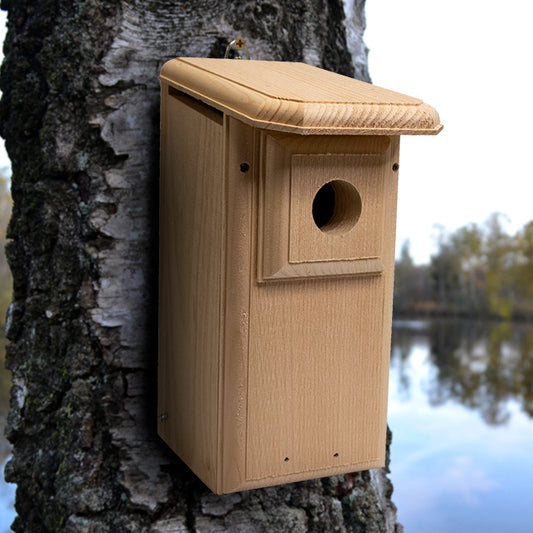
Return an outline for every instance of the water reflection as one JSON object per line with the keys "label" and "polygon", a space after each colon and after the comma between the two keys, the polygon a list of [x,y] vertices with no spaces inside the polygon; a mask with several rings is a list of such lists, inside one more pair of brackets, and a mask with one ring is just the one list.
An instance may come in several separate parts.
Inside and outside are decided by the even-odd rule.
{"label": "water reflection", "polygon": [[427,390],[430,404],[437,407],[451,400],[458,401],[466,407],[477,410],[487,424],[497,425],[509,422],[510,413],[507,406],[510,400],[517,401],[528,416],[533,417],[533,326],[525,324],[497,323],[441,320],[428,322],[397,321],[393,330],[393,346],[392,359],[400,359],[400,382],[404,393],[408,392],[409,378],[401,362],[407,360],[421,333],[428,340],[430,361],[433,366],[432,378]]}
{"label": "water reflection", "polygon": [[4,467],[9,457],[11,448],[4,435],[5,428],[9,406],[9,398],[11,383],[11,376],[9,371],[4,368],[3,357],[6,340],[1,329],[2,333],[0,335],[0,359],[0,532],[5,532],[10,531],[10,525],[15,517],[14,504],[14,497],[15,489],[14,485],[6,483],[3,476]]}
{"label": "water reflection", "polygon": [[463,321],[403,321],[394,323],[390,382],[389,423],[393,431],[391,475],[395,488],[394,498],[399,510],[399,519],[406,527],[408,533],[428,532],[485,533],[505,531],[533,532],[533,494],[530,488],[533,468],[533,324],[487,324]]}

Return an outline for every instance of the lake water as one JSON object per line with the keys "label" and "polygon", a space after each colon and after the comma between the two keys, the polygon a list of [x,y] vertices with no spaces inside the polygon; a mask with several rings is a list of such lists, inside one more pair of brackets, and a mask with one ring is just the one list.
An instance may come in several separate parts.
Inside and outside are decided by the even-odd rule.
{"label": "lake water", "polygon": [[3,334],[3,329],[0,329],[0,433],[0,533],[6,533],[10,531],[10,526],[15,517],[14,505],[15,485],[4,482],[4,468],[10,453],[10,446],[4,435],[6,420],[9,407],[9,394],[11,382],[10,372],[4,368],[3,354],[5,353],[5,338]]}
{"label": "lake water", "polygon": [[491,324],[461,321],[394,321],[389,394],[389,425],[393,432],[391,478],[395,487],[393,500],[398,507],[398,519],[405,527],[406,533],[470,533],[533,532],[533,324]]}
{"label": "lake water", "polygon": [[[391,476],[395,489],[393,499],[398,507],[398,518],[407,533],[531,533],[533,529],[533,370],[533,325],[488,324],[463,321],[394,321],[389,394],[389,424],[393,432]],[[3,467],[10,448],[2,435],[8,406],[9,373],[2,368],[0,372],[0,461]],[[13,519],[14,486],[4,482],[0,482],[0,533],[8,532]]]}

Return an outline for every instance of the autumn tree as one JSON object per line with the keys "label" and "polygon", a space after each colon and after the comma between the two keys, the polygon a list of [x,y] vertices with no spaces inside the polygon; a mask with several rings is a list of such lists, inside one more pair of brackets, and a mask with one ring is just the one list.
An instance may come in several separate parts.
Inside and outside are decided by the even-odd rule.
{"label": "autumn tree", "polygon": [[533,316],[533,221],[531,221],[516,235],[516,259],[513,271],[514,294],[517,302],[517,305],[526,315]]}
{"label": "autumn tree", "polygon": [[503,215],[494,213],[482,224],[471,223],[452,232],[447,232],[442,228],[438,239],[436,252],[432,255],[429,266],[413,264],[407,245],[403,247],[399,258],[396,262],[395,279],[395,311],[402,313],[422,313],[457,315],[475,317],[496,317],[507,320],[513,318],[533,318],[533,221],[511,236],[505,229]]}
{"label": "autumn tree", "polygon": [[432,297],[431,288],[431,284],[428,273],[428,266],[415,264],[410,252],[410,241],[405,241],[400,250],[400,255],[395,264],[394,298],[393,301],[395,317],[402,314],[422,313],[433,310],[434,306],[431,301]]}

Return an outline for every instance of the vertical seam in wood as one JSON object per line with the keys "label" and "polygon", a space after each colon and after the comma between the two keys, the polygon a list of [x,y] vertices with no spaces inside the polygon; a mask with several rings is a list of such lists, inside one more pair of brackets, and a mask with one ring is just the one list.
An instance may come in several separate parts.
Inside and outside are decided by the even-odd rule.
{"label": "vertical seam in wood", "polygon": [[292,208],[293,198],[293,161],[294,155],[292,152],[288,158],[289,162],[289,188],[289,201],[288,206],[289,210],[288,215],[288,223],[287,248],[285,257],[287,262],[290,263],[291,253],[291,245],[292,227],[294,223],[293,216]]}
{"label": "vertical seam in wood", "polygon": [[[381,399],[382,404],[378,407],[385,410],[385,428],[383,428],[386,441],[386,431],[388,404],[388,390],[390,369],[392,310],[393,306],[395,250],[397,197],[398,191],[398,178],[396,173],[392,169],[392,164],[399,151],[399,143],[393,139],[388,148],[388,152],[385,156],[387,162],[387,166],[385,170],[383,196],[389,199],[389,208],[391,203],[390,196],[390,190],[393,189],[394,193],[392,202],[394,207],[393,212],[389,209],[384,208],[384,214],[382,224],[382,243],[384,254],[392,255],[386,262],[384,259],[385,267],[384,271],[385,275],[383,286],[382,297],[381,327],[382,333],[382,361],[387,363],[383,365],[382,372],[384,376],[385,392]],[[387,330],[387,339],[385,340],[383,333],[384,323],[390,324]],[[389,243],[385,235],[393,233]],[[391,224],[388,217],[394,217]]]}
{"label": "vertical seam in wood", "polygon": [[[253,131],[254,138],[253,142],[254,150],[254,157],[257,161],[254,161],[254,177],[252,191],[252,195],[256,188],[257,196],[256,200],[257,208],[257,225],[256,248],[255,259],[256,257],[255,268],[252,264],[252,273],[255,272],[258,281],[262,282],[264,275],[264,237],[264,219],[265,187],[264,182],[265,178],[264,159],[263,154],[265,150],[266,138],[264,134],[255,129]],[[253,225],[251,225],[249,230],[253,231]],[[252,197],[251,208],[253,205],[253,195]],[[249,259],[253,259],[252,255]]]}
{"label": "vertical seam in wood", "polygon": [[217,492],[221,493],[223,488],[224,439],[223,430],[225,377],[224,373],[225,365],[225,340],[226,336],[225,325],[225,315],[227,307],[227,274],[228,248],[227,244],[228,234],[227,230],[228,226],[229,176],[228,151],[228,142],[229,126],[226,114],[223,118],[223,124],[224,132],[222,146],[222,176],[219,178],[223,180],[222,191],[223,191],[222,204],[222,217],[220,261],[221,267],[221,272],[219,302],[219,331],[218,335],[219,343],[218,355],[217,398],[217,447],[216,478]]}
{"label": "vertical seam in wood", "polygon": [[253,177],[248,199],[251,212],[249,231],[250,239],[249,256],[249,282],[247,323],[247,350],[246,373],[246,412],[244,454],[245,467],[244,470],[244,481],[247,481],[249,477],[248,468],[248,435],[249,407],[250,389],[249,391],[250,378],[249,374],[250,364],[251,335],[250,334],[251,312],[252,305],[251,301],[254,283],[258,283],[256,278],[259,274],[259,262],[263,260],[259,255],[258,245],[260,236],[258,231],[263,231],[258,219],[261,210],[259,204],[264,193],[260,195],[260,190],[263,185],[264,173],[264,156],[265,136],[260,133],[256,128],[251,128],[253,137]]}
{"label": "vertical seam in wood", "polygon": [[[160,382],[162,373],[162,359],[159,354],[161,343],[161,317],[160,304],[161,284],[161,265],[162,261],[161,256],[161,223],[159,219],[158,224],[158,233],[157,237],[158,241],[158,261],[157,274],[158,278],[157,283],[158,296],[157,305],[157,333],[158,353],[157,376],[158,381],[157,400],[157,425],[158,435],[162,436],[165,432],[160,415],[167,412],[167,401],[162,395],[162,387]],[[162,83],[160,90],[161,105],[160,114],[160,152],[159,156],[160,172],[158,179],[158,197],[157,201],[158,209],[158,217],[161,217],[161,202],[163,184],[161,177],[165,175],[165,158],[163,148],[164,141],[167,137],[166,132],[166,123],[167,119],[165,94],[167,87],[167,83]]]}

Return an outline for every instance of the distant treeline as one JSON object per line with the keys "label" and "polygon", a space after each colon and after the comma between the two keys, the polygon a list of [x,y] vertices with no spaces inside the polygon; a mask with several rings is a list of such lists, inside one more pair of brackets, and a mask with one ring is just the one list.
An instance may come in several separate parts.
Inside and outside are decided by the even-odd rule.
{"label": "distant treeline", "polygon": [[[5,167],[1,167],[0,170],[0,326],[3,330],[6,312],[12,296],[12,277],[6,259],[4,251],[7,242],[6,235],[6,231],[11,212],[11,208],[12,202],[9,189],[8,171]],[[0,347],[0,361],[2,357],[3,351]]]}
{"label": "distant treeline", "polygon": [[452,233],[442,232],[437,242],[437,251],[431,258],[429,265],[415,265],[410,254],[408,242],[404,243],[395,271],[394,308],[395,316],[412,315],[475,317],[510,319],[533,319],[533,220],[514,235],[509,235],[503,228],[501,214],[493,214],[483,225],[471,224],[460,228]]}

